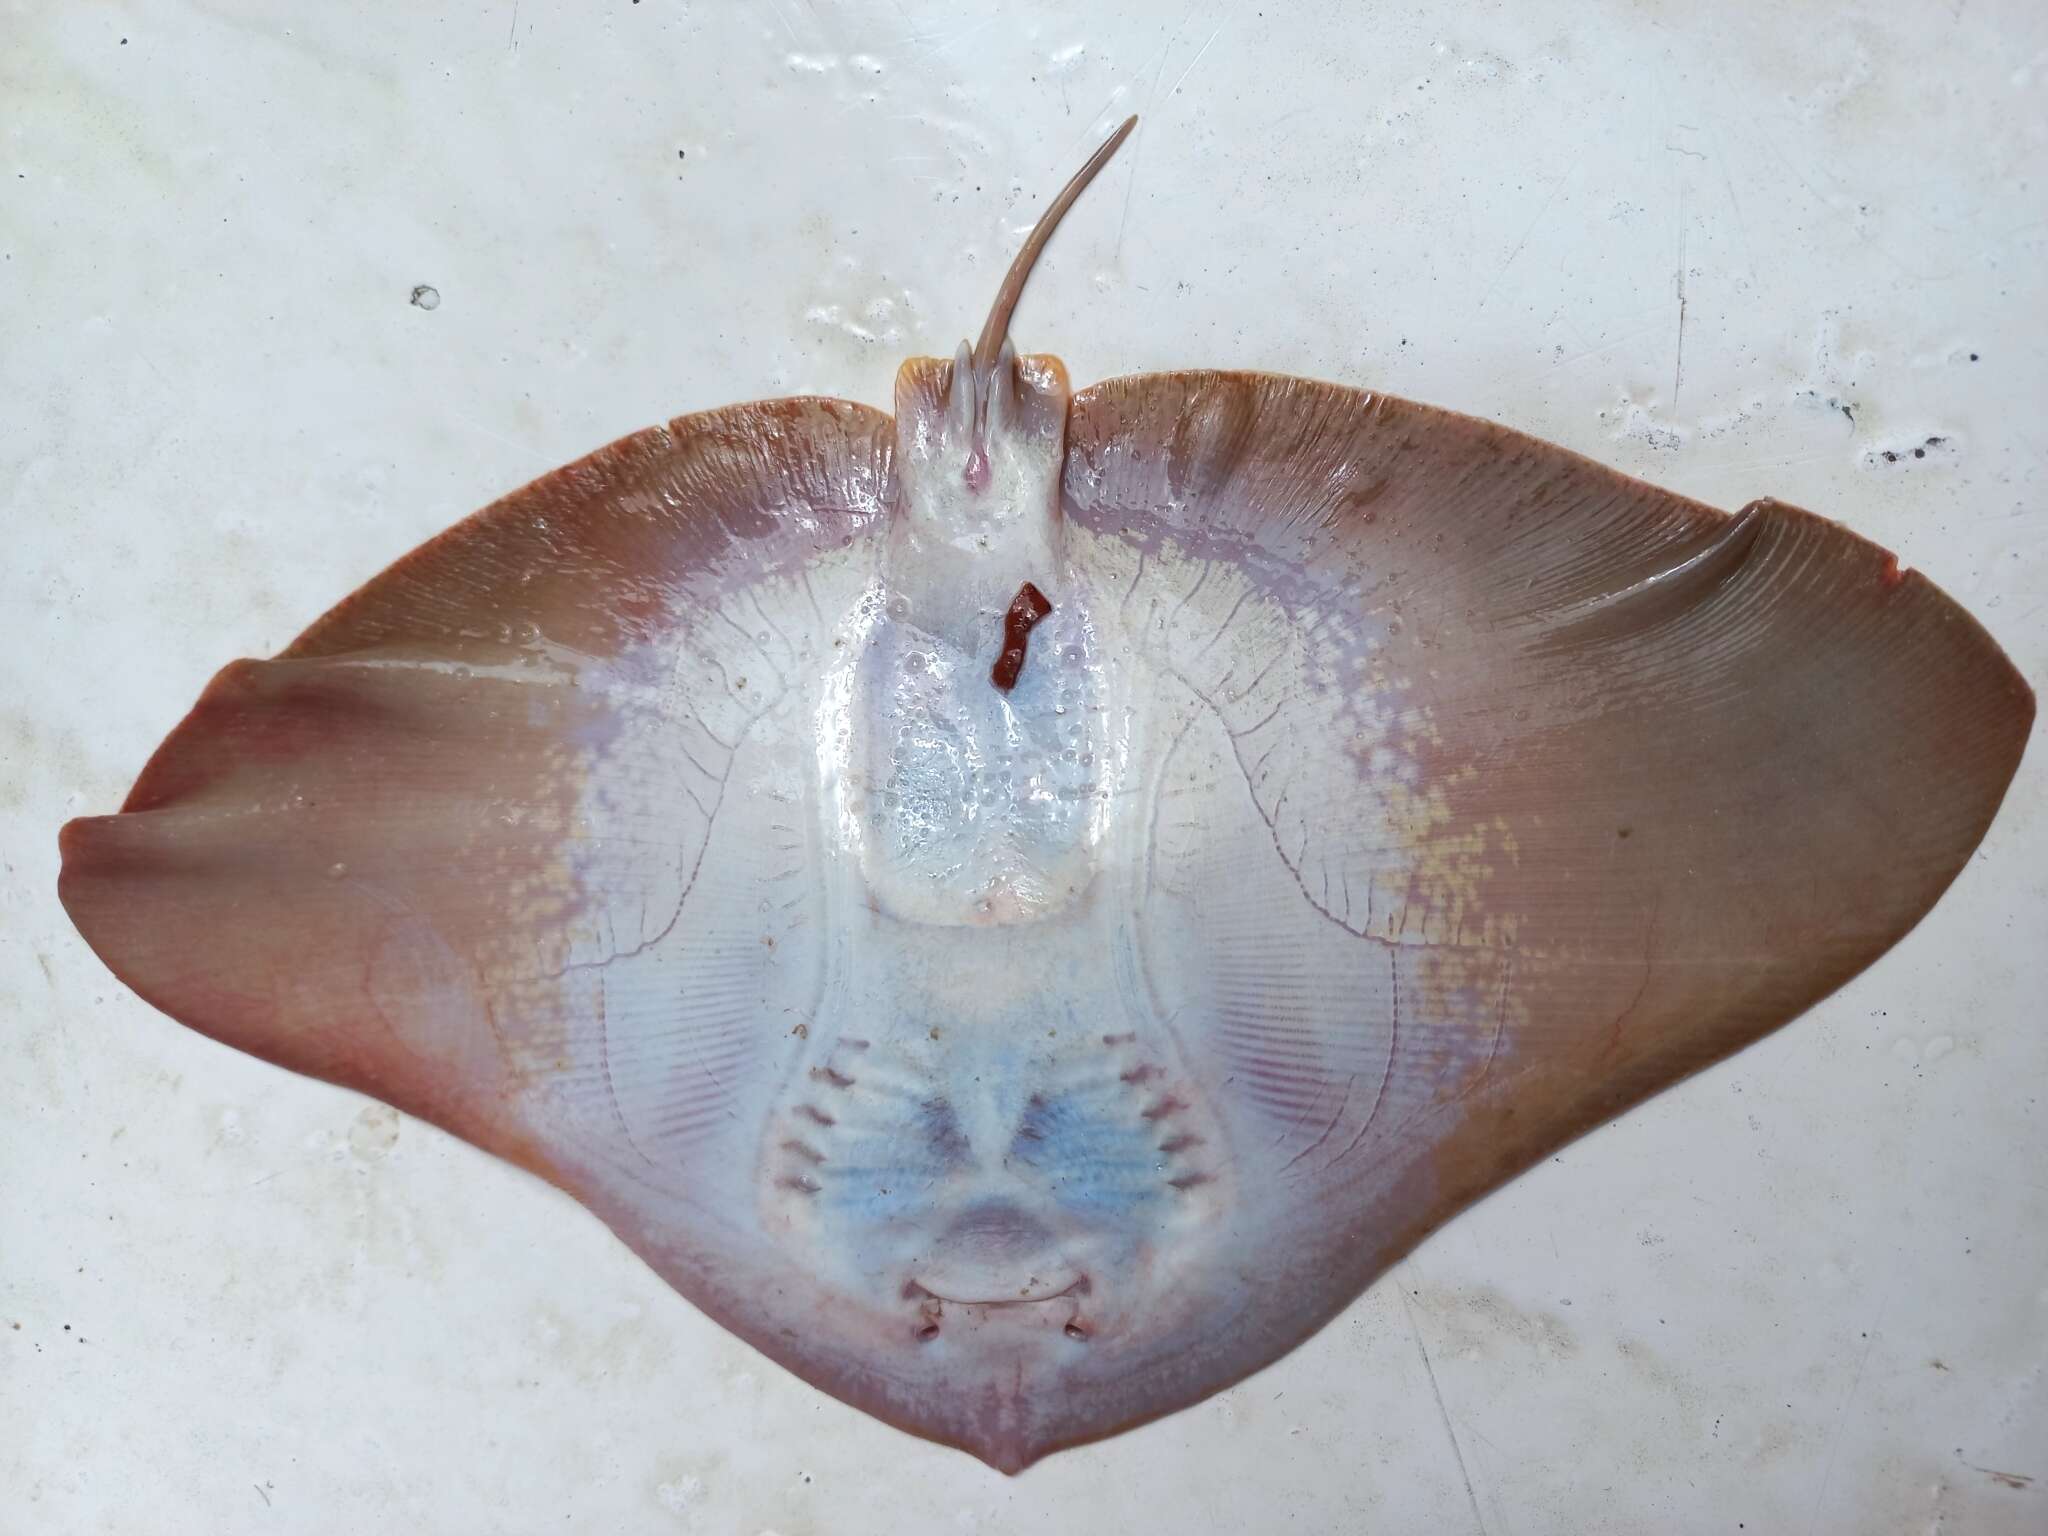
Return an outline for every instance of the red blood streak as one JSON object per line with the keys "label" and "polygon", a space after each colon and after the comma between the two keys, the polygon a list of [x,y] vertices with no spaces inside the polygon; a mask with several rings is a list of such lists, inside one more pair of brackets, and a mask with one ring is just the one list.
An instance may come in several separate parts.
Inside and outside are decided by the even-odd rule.
{"label": "red blood streak", "polygon": [[1025,663],[1029,631],[1053,609],[1053,605],[1036,586],[1027,581],[1019,589],[1006,614],[1003,648],[991,670],[991,682],[1001,691],[1008,692],[1014,687]]}

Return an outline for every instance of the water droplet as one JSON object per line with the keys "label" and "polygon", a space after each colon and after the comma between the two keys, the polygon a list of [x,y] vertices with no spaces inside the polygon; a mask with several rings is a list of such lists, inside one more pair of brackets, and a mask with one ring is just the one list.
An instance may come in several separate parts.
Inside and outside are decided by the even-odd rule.
{"label": "water droplet", "polygon": [[888,617],[899,622],[908,620],[910,613],[910,606],[907,598],[899,594],[890,596],[885,606],[885,611]]}

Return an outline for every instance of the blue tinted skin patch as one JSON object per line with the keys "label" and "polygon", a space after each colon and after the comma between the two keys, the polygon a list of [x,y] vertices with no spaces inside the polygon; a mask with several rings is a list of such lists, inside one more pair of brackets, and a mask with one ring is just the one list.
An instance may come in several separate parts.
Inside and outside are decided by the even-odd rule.
{"label": "blue tinted skin patch", "polygon": [[[1061,1296],[1083,1286],[1070,1318],[1087,1327],[1142,1291],[1141,1276],[1188,1247],[1217,1208],[1209,1158],[1221,1137],[1163,1031],[1102,1031],[1099,1020],[1128,1022],[1130,1011],[1116,990],[1078,992],[1074,1004],[1048,1017],[1038,980],[1048,957],[1097,920],[1092,904],[1047,922],[996,929],[923,928],[880,917],[876,943],[856,952],[835,1017],[864,1029],[859,999],[917,999],[873,1038],[819,1035],[809,1068],[791,1080],[775,1129],[763,1215],[786,1232],[808,1269],[833,1271],[849,1287],[879,1297],[906,1296],[906,1338],[928,1325],[927,1303],[1002,1304]],[[1098,977],[1114,977],[1114,935],[1103,935]]]}
{"label": "blue tinted skin patch", "polygon": [[[1049,1076],[1043,1065],[1006,1050],[986,1062],[982,1072],[947,1090],[981,1102],[964,1117],[947,1097],[917,1097],[914,1086],[879,1085],[867,1107],[837,1118],[829,1139],[832,1149],[795,1173],[820,1210],[851,1227],[902,1224],[945,1204],[968,1208],[1010,1205],[1027,1212],[1048,1201],[1081,1223],[1114,1225],[1129,1220],[1140,1208],[1173,1198],[1162,1141],[1171,1139],[1132,1097],[1131,1086],[1106,1069],[1097,1075],[1030,1093],[1017,1103],[1021,1086]],[[996,1145],[978,1146],[963,1120],[977,1121],[995,1135]]]}
{"label": "blue tinted skin patch", "polygon": [[1171,1197],[1158,1124],[1130,1114],[1129,1095],[1122,1083],[1095,1083],[1029,1101],[1008,1154],[1011,1159],[1045,1175],[1049,1192],[1062,1209],[1083,1220],[1122,1224]]}

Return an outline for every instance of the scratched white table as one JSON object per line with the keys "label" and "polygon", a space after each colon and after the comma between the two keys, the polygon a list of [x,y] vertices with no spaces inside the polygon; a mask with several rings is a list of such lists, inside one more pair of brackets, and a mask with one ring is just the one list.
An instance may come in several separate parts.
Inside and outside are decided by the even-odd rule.
{"label": "scratched white table", "polygon": [[1021,229],[1111,121],[1136,109],[1143,129],[1067,224],[1024,304],[1016,335],[1067,358],[1076,380],[1183,364],[1255,366],[1370,385],[1498,418],[1726,507],[1767,492],[1845,520],[1926,571],[1988,623],[2037,685],[2047,679],[2048,14],[2035,1],[1466,8],[1186,4],[499,2],[0,4],[0,1406],[0,1532],[976,1531],[2013,1532],[2048,1530],[2048,980],[2042,955],[2048,830],[2038,741],[1984,850],[1921,929],[1858,981],[1775,1037],[1577,1144],[1448,1227],[1295,1355],[1203,1406],[1007,1479],[827,1400],[705,1322],[566,1198],[425,1126],[230,1053],[159,1018],[104,973],[54,902],[56,825],[110,807],[219,663],[268,651],[387,560],[509,486],[650,420],[734,399],[818,390],[884,405],[901,355],[946,352],[976,324]]}

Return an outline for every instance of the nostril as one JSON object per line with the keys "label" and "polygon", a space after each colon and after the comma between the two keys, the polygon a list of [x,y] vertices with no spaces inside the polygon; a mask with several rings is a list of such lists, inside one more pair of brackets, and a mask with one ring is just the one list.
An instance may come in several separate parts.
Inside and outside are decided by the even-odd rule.
{"label": "nostril", "polygon": [[932,1321],[926,1321],[918,1326],[914,1331],[914,1336],[918,1342],[927,1343],[936,1339],[941,1331],[939,1324]]}
{"label": "nostril", "polygon": [[1087,1341],[1090,1337],[1090,1331],[1079,1322],[1070,1322],[1065,1325],[1064,1333],[1067,1338],[1077,1341]]}

